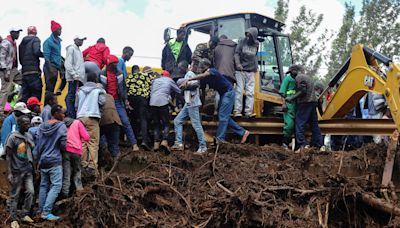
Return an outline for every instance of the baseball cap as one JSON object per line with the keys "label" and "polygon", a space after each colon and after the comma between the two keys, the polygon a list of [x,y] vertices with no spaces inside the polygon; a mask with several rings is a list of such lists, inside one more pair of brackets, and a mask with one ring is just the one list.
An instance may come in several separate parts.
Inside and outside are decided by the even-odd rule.
{"label": "baseball cap", "polygon": [[74,37],[74,41],[76,39],[82,40],[86,40],[87,38],[83,36],[79,35],[77,35]]}
{"label": "baseball cap", "polygon": [[24,31],[22,29],[14,27],[11,27],[9,30],[9,32],[19,32]]}
{"label": "baseball cap", "polygon": [[30,26],[27,28],[27,32],[30,33],[37,33],[37,29],[36,26]]}
{"label": "baseball cap", "polygon": [[27,114],[31,112],[27,107],[25,103],[23,102],[19,102],[17,103],[16,103],[14,107],[14,111],[19,111],[25,114]]}
{"label": "baseball cap", "polygon": [[31,121],[31,124],[41,124],[43,121],[41,117],[39,116],[34,116]]}
{"label": "baseball cap", "polygon": [[30,97],[27,101],[27,106],[36,105],[42,105],[42,103],[37,99],[39,98],[34,97]]}

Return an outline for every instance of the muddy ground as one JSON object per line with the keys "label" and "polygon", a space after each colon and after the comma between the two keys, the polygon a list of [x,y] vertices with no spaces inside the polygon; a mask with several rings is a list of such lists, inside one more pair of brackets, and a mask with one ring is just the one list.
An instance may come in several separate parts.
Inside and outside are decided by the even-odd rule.
{"label": "muddy ground", "polygon": [[[286,151],[277,146],[262,146],[224,144],[219,147],[217,153],[215,148],[205,155],[195,155],[191,152],[175,152],[168,156],[161,153],[143,152],[126,154],[114,169],[108,164],[106,170],[102,169],[98,178],[84,176],[85,191],[77,195],[57,202],[54,212],[63,219],[54,223],[39,221],[33,226],[42,227],[229,227],[372,227],[395,226],[399,223],[393,213],[388,213],[366,204],[361,198],[366,193],[371,196],[381,198],[380,184],[387,149],[382,146],[370,145],[356,151],[340,152],[319,152],[312,149],[296,154],[291,151]],[[8,191],[4,188],[6,184],[2,167],[0,207],[0,219],[2,227],[10,222],[5,208]],[[393,188],[388,191],[393,206],[397,205],[395,190]],[[398,177],[396,168],[394,177]]]}

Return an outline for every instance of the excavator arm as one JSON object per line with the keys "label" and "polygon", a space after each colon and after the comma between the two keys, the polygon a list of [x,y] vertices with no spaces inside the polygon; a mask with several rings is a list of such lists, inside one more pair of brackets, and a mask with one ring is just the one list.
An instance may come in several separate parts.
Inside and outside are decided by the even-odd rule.
{"label": "excavator arm", "polygon": [[[372,92],[384,95],[390,109],[396,129],[400,131],[400,114],[399,110],[400,104],[400,69],[399,65],[392,63],[392,60],[376,52],[372,49],[359,44],[353,47],[351,56],[342,67],[331,81],[327,89],[337,87],[337,90],[321,115],[321,120],[328,120],[338,118],[342,118],[351,111],[363,96],[368,92]],[[384,64],[389,68],[386,74],[381,71],[380,64]]]}

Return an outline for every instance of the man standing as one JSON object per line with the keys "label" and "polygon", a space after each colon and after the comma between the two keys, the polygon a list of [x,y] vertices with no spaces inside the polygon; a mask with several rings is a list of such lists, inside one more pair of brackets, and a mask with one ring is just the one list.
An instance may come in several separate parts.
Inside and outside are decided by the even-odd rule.
{"label": "man standing", "polygon": [[13,82],[18,84],[22,84],[22,79],[21,75],[18,70],[18,65],[17,48],[16,41],[19,37],[20,33],[23,29],[10,28],[10,35],[3,39],[0,45],[0,78],[1,82],[0,99],[0,112],[4,112],[4,107],[7,101],[8,95],[12,92],[13,86]]}
{"label": "man standing", "polygon": [[[286,102],[284,99],[282,107],[284,112],[283,116],[284,120],[283,135],[283,139],[282,146],[287,149],[292,139],[292,135],[294,131],[295,116],[296,112],[296,107],[295,102]],[[293,65],[289,67],[288,73],[291,75],[286,75],[282,82],[279,92],[284,98],[294,95],[296,92],[296,84],[295,77],[297,76],[298,72],[302,72],[302,67],[299,65]]]}
{"label": "man standing", "polygon": [[211,39],[206,43],[201,43],[197,45],[193,53],[192,58],[192,71],[197,74],[201,73],[200,65],[200,61],[204,58],[205,58],[209,59],[213,64],[214,58],[214,50],[218,44],[220,42],[219,41],[218,37],[211,37]]}
{"label": "man standing", "polygon": [[66,70],[65,76],[68,83],[68,91],[67,95],[65,99],[67,108],[66,116],[70,117],[74,119],[76,118],[75,103],[75,99],[77,90],[80,86],[86,82],[85,70],[83,56],[81,51],[79,47],[82,46],[84,40],[86,40],[86,37],[79,36],[75,36],[74,40],[74,44],[70,45],[66,48],[67,53],[64,65]]}
{"label": "man standing", "polygon": [[300,150],[308,147],[305,137],[305,128],[307,123],[311,125],[312,133],[312,146],[319,148],[323,145],[321,132],[318,123],[318,118],[316,109],[317,107],[317,96],[316,98],[314,83],[312,79],[298,70],[293,70],[293,67],[288,73],[292,74],[296,81],[296,92],[293,96],[285,97],[286,102],[292,102],[296,101],[295,133],[296,139],[296,143]]}
{"label": "man standing", "polygon": [[24,216],[21,221],[31,223],[35,222],[29,217],[34,194],[33,179],[33,159],[32,152],[34,144],[30,139],[31,137],[28,132],[30,125],[30,119],[26,116],[22,116],[18,118],[19,131],[14,132],[8,137],[5,149],[7,155],[8,179],[11,184],[11,194],[10,201],[11,227],[19,227],[17,220],[17,208],[21,191],[24,188],[25,197],[23,207]]}
{"label": "man standing", "polygon": [[[149,112],[149,100],[151,89],[151,85],[155,77],[150,68],[148,73],[143,73],[139,72],[139,68],[136,64],[132,68],[132,74],[128,75],[126,82],[128,97],[129,102],[135,112],[135,114],[140,123],[140,129],[142,140],[141,147],[147,151],[151,150],[150,149],[149,144],[148,128]],[[147,69],[148,67],[144,67]]]}
{"label": "man standing", "polygon": [[43,53],[45,60],[44,69],[43,69],[45,77],[46,91],[54,92],[55,87],[58,77],[58,75],[61,69],[61,41],[60,37],[62,28],[60,24],[52,20],[51,23],[51,29],[52,33],[50,37],[45,40],[43,47]]}
{"label": "man standing", "polygon": [[245,34],[246,38],[240,40],[236,48],[235,52],[236,74],[235,73],[236,81],[236,95],[234,113],[234,117],[241,117],[242,115],[243,90],[245,90],[246,97],[245,108],[245,117],[254,117],[255,115],[253,112],[254,95],[255,79],[255,73],[257,72],[258,68],[257,54],[259,46],[259,43],[257,39],[258,35],[258,30],[254,27],[250,27]]}
{"label": "man standing", "polygon": [[107,64],[107,58],[110,54],[110,49],[106,46],[104,38],[99,38],[96,44],[89,47],[82,52],[85,62],[85,69],[86,73],[94,72],[97,75],[99,75],[104,66]]}
{"label": "man standing", "polygon": [[216,139],[220,141],[224,141],[226,132],[228,127],[235,133],[241,137],[241,143],[245,143],[250,133],[250,132],[246,130],[240,126],[230,117],[233,107],[235,96],[235,92],[232,85],[225,76],[219,73],[217,69],[213,68],[210,68],[211,62],[207,59],[202,59],[200,65],[203,73],[189,79],[181,84],[181,86],[186,86],[187,82],[191,81],[200,80],[204,80],[210,87],[218,92],[220,96],[220,99],[218,107],[218,113],[219,123],[218,125]]}
{"label": "man standing", "polygon": [[41,51],[41,42],[37,36],[37,30],[35,26],[28,26],[28,35],[24,37],[22,41],[19,46],[19,59],[22,66],[22,96],[21,101],[26,102],[31,97],[35,97],[40,100],[42,93],[42,86],[40,64],[40,58],[43,57],[43,53]]}
{"label": "man standing", "polygon": [[97,84],[98,78],[96,74],[92,72],[87,75],[87,81],[79,90],[77,96],[77,118],[79,118],[86,127],[91,137],[89,141],[84,144],[82,158],[82,163],[84,168],[88,167],[97,171],[98,153],[100,138],[100,128],[99,123],[101,116],[101,107],[105,104],[106,100],[106,92],[101,86]]}
{"label": "man standing", "polygon": [[52,210],[56,199],[61,190],[62,186],[63,171],[62,168],[62,151],[65,151],[67,132],[67,128],[63,121],[65,116],[62,107],[59,105],[54,105],[51,110],[52,119],[42,123],[39,128],[38,133],[38,143],[34,157],[38,159],[39,161],[40,174],[41,178],[39,194],[39,210],[43,219],[51,221],[52,220],[57,220],[61,217],[52,214]]}
{"label": "man standing", "polygon": [[183,28],[177,29],[177,35],[176,39],[172,39],[168,41],[168,42],[163,49],[162,54],[162,61],[161,63],[162,69],[168,71],[171,75],[172,79],[176,80],[183,77],[183,75],[180,75],[179,72],[178,63],[184,60],[191,64],[192,58],[191,60],[192,54],[190,48],[186,42],[185,43],[186,32]]}
{"label": "man standing", "polygon": [[138,151],[139,149],[137,145],[137,141],[129,120],[125,107],[127,96],[125,79],[122,72],[119,71],[117,66],[119,62],[119,59],[113,55],[108,56],[108,57],[106,70],[102,72],[100,78],[101,82],[106,89],[107,93],[113,96],[115,103],[116,108],[119,115],[129,142],[131,145],[134,151]]}
{"label": "man standing", "polygon": [[227,77],[229,81],[233,84],[236,83],[235,70],[235,65],[234,58],[235,50],[237,45],[233,40],[229,39],[224,35],[222,35],[219,40],[218,44],[215,48],[214,53],[214,58],[215,68],[223,75]]}
{"label": "man standing", "polygon": [[[201,154],[205,153],[207,151],[207,147],[204,135],[204,131],[201,124],[201,118],[199,108],[201,106],[200,93],[199,86],[200,88],[200,81],[192,81],[180,87],[184,90],[184,94],[185,104],[183,108],[179,113],[174,120],[175,132],[175,142],[172,148],[174,150],[184,150],[183,139],[182,135],[183,133],[183,123],[189,118],[196,133],[199,143],[199,147],[196,153]],[[185,78],[178,81],[178,85],[185,80],[196,76],[192,71],[188,71],[188,63],[184,61],[180,63],[178,65],[181,71],[185,73]]]}
{"label": "man standing", "polygon": [[128,75],[125,62],[129,61],[133,55],[134,53],[133,47],[127,46],[123,48],[123,52],[121,58],[119,58],[118,66],[117,66],[119,71],[123,73],[123,74],[125,81]]}

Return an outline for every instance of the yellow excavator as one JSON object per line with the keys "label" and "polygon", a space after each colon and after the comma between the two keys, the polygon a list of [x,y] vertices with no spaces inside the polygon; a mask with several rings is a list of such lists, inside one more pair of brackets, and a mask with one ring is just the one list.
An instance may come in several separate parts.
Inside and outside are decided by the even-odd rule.
{"label": "yellow excavator", "polygon": [[[400,106],[399,87],[399,65],[392,63],[391,59],[375,51],[371,48],[360,44],[354,46],[351,56],[332,79],[321,97],[330,89],[335,87],[336,91],[327,106],[319,109],[321,130],[324,134],[337,135],[391,135],[395,129],[400,130],[400,114],[398,110]],[[254,95],[254,109],[257,115],[256,119],[248,119],[244,118],[238,119],[238,123],[252,132],[257,137],[263,135],[273,135],[282,134],[283,121],[279,117],[281,113],[282,98],[277,92],[288,68],[293,62],[289,36],[283,33],[284,23],[272,18],[256,13],[238,13],[198,20],[182,24],[181,28],[186,30],[186,42],[193,51],[198,43],[205,43],[213,36],[225,35],[233,41],[237,41],[244,36],[246,30],[250,27],[257,27],[259,31],[260,48],[258,53],[259,61],[259,70],[256,75],[256,79]],[[346,114],[354,108],[356,104],[367,92],[373,92],[384,95],[391,111],[393,119],[380,120],[364,119],[345,119]],[[210,134],[216,129],[217,123],[216,119],[209,119],[205,118],[202,123]],[[168,28],[164,31],[164,38],[169,39],[174,29]]]}

